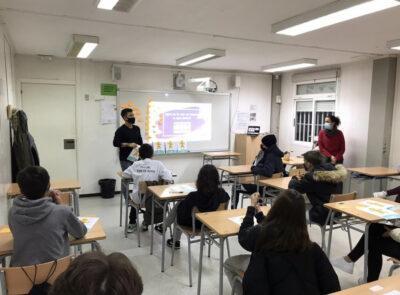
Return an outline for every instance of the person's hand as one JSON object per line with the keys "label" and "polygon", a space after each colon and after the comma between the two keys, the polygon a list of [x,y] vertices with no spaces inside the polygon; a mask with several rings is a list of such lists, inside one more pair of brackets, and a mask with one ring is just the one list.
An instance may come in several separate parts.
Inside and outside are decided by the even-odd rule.
{"label": "person's hand", "polygon": [[255,205],[256,213],[262,212],[261,207],[259,203],[258,203]]}
{"label": "person's hand", "polygon": [[61,196],[61,192],[58,190],[50,190],[49,193],[49,197],[51,197],[54,203],[59,205],[60,204],[62,203]]}
{"label": "person's hand", "polygon": [[252,194],[250,198],[251,200],[251,205],[252,207],[256,207],[257,204],[258,206],[258,201],[260,198],[260,194],[257,192],[256,192]]}
{"label": "person's hand", "polygon": [[337,160],[335,156],[331,156],[331,160],[332,164],[336,164]]}

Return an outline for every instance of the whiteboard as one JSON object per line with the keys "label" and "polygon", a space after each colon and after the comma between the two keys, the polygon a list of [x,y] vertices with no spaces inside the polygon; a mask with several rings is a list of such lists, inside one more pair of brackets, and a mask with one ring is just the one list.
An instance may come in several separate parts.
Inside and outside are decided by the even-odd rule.
{"label": "whiteboard", "polygon": [[149,102],[154,102],[189,103],[210,105],[211,113],[211,128],[210,137],[204,138],[200,141],[187,141],[187,148],[188,152],[222,151],[230,150],[230,140],[231,128],[230,124],[231,112],[231,94],[227,93],[211,93],[197,92],[175,91],[166,92],[160,91],[147,91],[141,90],[119,89],[117,99],[118,117],[122,108],[128,107],[133,109],[136,117],[136,125],[140,127],[144,141],[150,143],[152,141],[149,137],[149,128],[148,124],[149,108]]}

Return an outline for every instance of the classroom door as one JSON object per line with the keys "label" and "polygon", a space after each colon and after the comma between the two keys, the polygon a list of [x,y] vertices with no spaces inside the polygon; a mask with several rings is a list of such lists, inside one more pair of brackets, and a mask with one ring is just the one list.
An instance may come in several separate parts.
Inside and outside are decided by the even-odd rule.
{"label": "classroom door", "polygon": [[48,170],[52,179],[77,179],[76,131],[75,120],[75,85],[69,85],[42,84],[26,83],[22,83],[21,87],[22,109],[27,113],[29,130],[35,140],[38,149],[40,160],[40,164]]}

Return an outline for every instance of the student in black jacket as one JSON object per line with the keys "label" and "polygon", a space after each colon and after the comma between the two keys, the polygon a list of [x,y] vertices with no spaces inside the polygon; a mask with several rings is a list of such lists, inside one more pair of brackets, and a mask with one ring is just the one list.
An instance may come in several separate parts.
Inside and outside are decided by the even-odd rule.
{"label": "student in black jacket", "polygon": [[[261,141],[260,151],[252,165],[251,170],[254,175],[270,178],[274,174],[284,172],[284,166],[282,160],[284,154],[277,145],[277,140],[274,134],[270,134],[263,137]],[[249,195],[257,191],[257,185],[253,184],[242,184],[245,190]],[[232,204],[232,208],[236,208],[238,203],[239,195],[238,193],[235,200],[237,204]]]}
{"label": "student in black jacket", "polygon": [[[177,216],[177,223],[183,226],[192,227],[192,210],[196,207],[201,212],[207,212],[216,211],[220,205],[220,204],[229,202],[230,198],[223,188],[220,187],[220,180],[218,172],[215,166],[211,165],[205,165],[200,169],[196,183],[197,191],[189,193],[189,194],[185,199],[172,209],[166,220],[167,227],[171,225]],[[176,228],[174,229],[175,237],[175,249],[180,249],[180,243],[181,231]],[[173,238],[167,240],[167,246],[172,247],[173,243]],[[196,228],[201,229],[201,223],[196,219]]]}
{"label": "student in black jacket", "polygon": [[297,191],[303,194],[306,194],[311,203],[312,207],[309,213],[310,220],[318,224],[323,225],[325,222],[329,212],[324,206],[325,203],[329,202],[332,194],[338,194],[342,193],[342,183],[346,178],[347,172],[343,165],[337,165],[335,166],[329,163],[326,163],[322,155],[319,151],[309,151],[303,155],[304,157],[304,165],[307,172],[303,177],[294,176],[289,184],[289,188]]}
{"label": "student in black jacket", "polygon": [[[238,275],[244,271],[243,284],[243,289],[236,287],[236,294],[241,294],[242,289],[244,295],[279,295],[283,294],[298,295],[316,295],[332,293],[341,290],[338,278],[326,255],[316,243],[311,242],[308,234],[305,213],[305,202],[303,196],[293,190],[287,190],[282,192],[265,218],[258,205],[259,193],[254,194],[251,199],[252,206],[248,207],[246,215],[241,225],[239,233],[239,242],[242,247],[252,253],[248,267],[243,269],[237,268],[234,257],[229,258],[225,263],[225,271],[232,284],[232,275]],[[245,265],[243,255],[240,260],[239,267]],[[254,227],[254,216],[260,223]]]}

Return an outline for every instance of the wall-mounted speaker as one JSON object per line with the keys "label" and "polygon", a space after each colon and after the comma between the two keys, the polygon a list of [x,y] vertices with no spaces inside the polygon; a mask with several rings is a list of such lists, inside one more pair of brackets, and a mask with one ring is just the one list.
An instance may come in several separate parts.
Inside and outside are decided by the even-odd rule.
{"label": "wall-mounted speaker", "polygon": [[112,80],[114,81],[118,81],[122,79],[122,71],[121,67],[114,65],[112,67]]}

